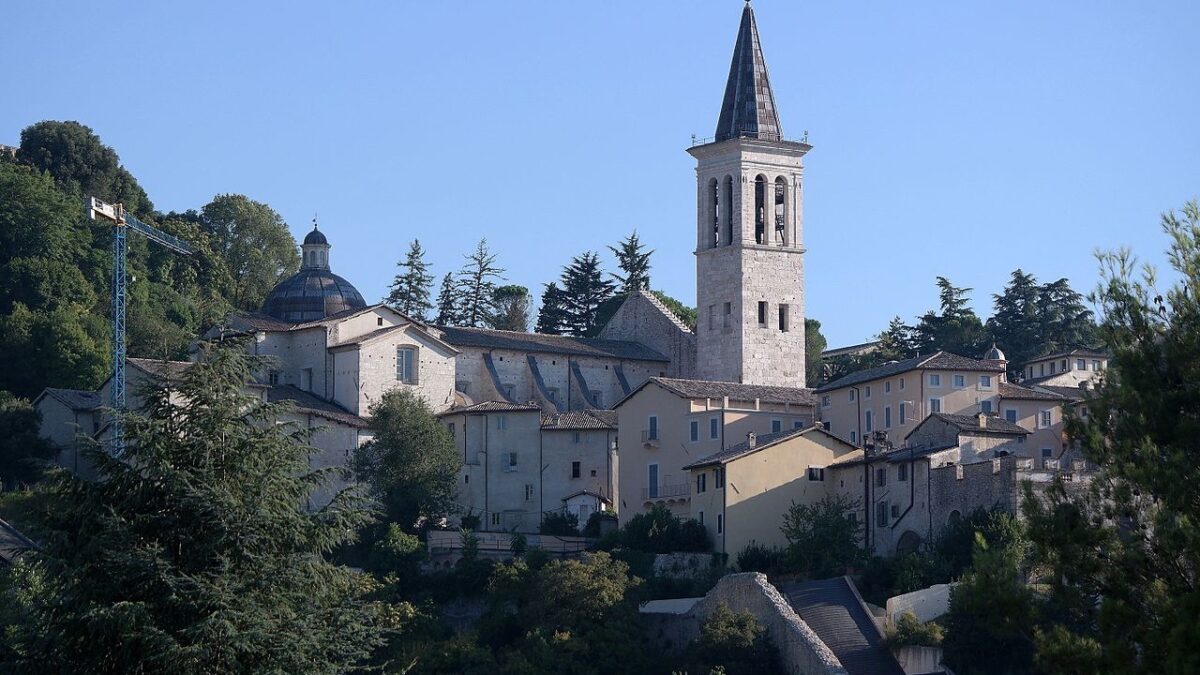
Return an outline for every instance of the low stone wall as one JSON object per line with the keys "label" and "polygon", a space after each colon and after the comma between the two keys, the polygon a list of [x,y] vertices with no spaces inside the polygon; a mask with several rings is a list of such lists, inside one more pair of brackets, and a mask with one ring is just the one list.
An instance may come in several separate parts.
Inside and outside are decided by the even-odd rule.
{"label": "low stone wall", "polygon": [[947,613],[949,608],[950,592],[953,584],[937,584],[927,588],[889,598],[886,603],[886,619],[889,626],[894,626],[899,617],[906,612],[911,612],[923,623],[933,620]]}
{"label": "low stone wall", "polygon": [[714,563],[714,557],[712,553],[700,553],[679,552],[666,554],[656,554],[653,566],[654,576],[666,578],[696,580],[707,578],[711,574]]}
{"label": "low stone wall", "polygon": [[848,675],[846,671],[833,653],[797,614],[788,602],[762,573],[731,574],[723,577],[711,591],[685,614],[645,614],[651,638],[665,648],[673,651],[681,648],[698,635],[701,623],[719,606],[724,605],[733,611],[752,613],[768,631],[771,639],[779,650],[785,671],[793,675]]}

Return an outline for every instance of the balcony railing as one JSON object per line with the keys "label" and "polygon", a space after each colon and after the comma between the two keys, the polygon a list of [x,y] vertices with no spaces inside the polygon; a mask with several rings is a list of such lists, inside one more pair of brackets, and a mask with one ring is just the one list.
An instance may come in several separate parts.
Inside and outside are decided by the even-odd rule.
{"label": "balcony railing", "polygon": [[659,434],[657,430],[643,430],[641,434],[643,444],[658,446],[660,442]]}
{"label": "balcony railing", "polygon": [[665,498],[675,498],[689,496],[690,483],[652,485],[642,489],[642,500]]}

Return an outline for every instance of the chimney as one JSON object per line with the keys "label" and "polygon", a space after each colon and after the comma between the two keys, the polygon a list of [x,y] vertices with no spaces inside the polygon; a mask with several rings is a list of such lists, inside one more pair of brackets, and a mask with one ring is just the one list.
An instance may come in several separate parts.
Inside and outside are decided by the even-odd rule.
{"label": "chimney", "polygon": [[1091,390],[1091,382],[1086,380],[1080,382],[1079,386],[1081,390],[1086,391]]}
{"label": "chimney", "polygon": [[753,432],[747,432],[747,439],[748,447],[752,448],[756,447],[756,434]]}
{"label": "chimney", "polygon": [[982,411],[977,414],[978,424],[981,429],[987,429],[988,425],[988,419],[989,415],[985,412]]}

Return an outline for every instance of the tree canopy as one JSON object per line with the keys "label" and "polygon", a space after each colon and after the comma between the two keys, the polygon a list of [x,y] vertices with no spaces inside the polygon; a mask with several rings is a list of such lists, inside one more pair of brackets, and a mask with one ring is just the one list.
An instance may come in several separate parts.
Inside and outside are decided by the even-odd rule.
{"label": "tree canopy", "polygon": [[401,312],[420,321],[428,320],[427,313],[432,309],[431,294],[433,278],[424,259],[424,253],[419,240],[413,239],[404,260],[396,264],[401,270],[395,277],[391,285],[389,294],[385,301]]}

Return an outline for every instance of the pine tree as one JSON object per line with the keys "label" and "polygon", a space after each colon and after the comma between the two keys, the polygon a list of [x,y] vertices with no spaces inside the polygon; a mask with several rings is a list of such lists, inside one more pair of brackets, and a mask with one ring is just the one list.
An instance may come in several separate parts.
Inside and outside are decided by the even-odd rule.
{"label": "pine tree", "polygon": [[369,519],[352,492],[340,492],[329,506],[316,513],[304,509],[311,491],[323,483],[329,470],[309,470],[308,429],[286,421],[287,407],[244,393],[245,384],[266,362],[248,355],[243,344],[231,344],[207,352],[201,362],[191,367],[173,392],[164,388],[146,395],[145,414],[129,414],[124,423],[128,445],[119,459],[95,448],[88,453],[100,479],[89,481],[64,471],[57,474],[44,490],[48,504],[39,527],[43,548],[24,557],[17,570],[12,591],[0,602],[22,618],[5,637],[12,650],[0,670],[47,673],[184,673],[284,672],[337,673],[353,670],[381,640],[375,610],[360,599],[366,588],[359,574],[324,559]]}
{"label": "pine tree", "polygon": [[1017,269],[1012,272],[1010,280],[1001,294],[994,294],[994,313],[987,323],[987,327],[993,339],[1004,352],[1010,363],[1010,375],[1016,375],[1026,361],[1041,354],[1044,347],[1040,321],[1039,287],[1034,276]]}
{"label": "pine tree", "polygon": [[437,313],[435,324],[443,326],[456,326],[461,324],[459,313],[459,288],[452,273],[448,273],[443,277],[436,305]]}
{"label": "pine tree", "polygon": [[915,356],[916,350],[914,342],[913,329],[902,321],[899,316],[894,316],[887,329],[876,337],[880,344],[877,354],[880,362],[903,360]]}
{"label": "pine tree", "polygon": [[497,288],[493,295],[493,303],[496,309],[490,325],[495,329],[522,332],[528,331],[529,323],[530,296],[527,287],[516,285],[507,285]]}
{"label": "pine tree", "polygon": [[614,294],[614,282],[605,279],[598,256],[595,252],[586,252],[572,259],[571,264],[564,268],[562,278],[564,307],[566,311],[566,332],[577,337],[594,336],[600,328],[597,318],[598,310],[603,303]]}
{"label": "pine tree", "polygon": [[505,270],[496,266],[496,255],[488,251],[486,239],[481,239],[474,252],[465,256],[466,262],[458,275],[459,307],[458,315],[461,325],[472,327],[483,327],[488,325],[495,313],[494,296],[496,288],[495,280],[502,280]]}
{"label": "pine tree", "polygon": [[538,334],[560,335],[564,332],[568,319],[562,290],[555,281],[546,284],[541,299],[537,322],[535,330]]}
{"label": "pine tree", "polygon": [[969,307],[967,294],[973,289],[955,287],[948,279],[939,276],[936,281],[939,291],[940,314],[931,310],[923,315],[915,329],[915,343],[921,353],[928,354],[941,350],[974,358],[986,347],[983,324]]}
{"label": "pine tree", "polygon": [[635,230],[616,247],[608,246],[609,250],[616,256],[618,267],[624,272],[624,276],[610,273],[610,276],[620,283],[620,290],[622,294],[628,295],[639,290],[650,290],[650,280],[649,276],[650,266],[649,260],[653,250],[643,252],[644,246],[640,241]]}
{"label": "pine tree", "polygon": [[1072,289],[1067,279],[1063,278],[1056,281],[1045,284],[1039,288],[1037,301],[1041,339],[1048,353],[1076,348],[1093,346],[1097,337],[1097,331],[1093,318],[1093,313],[1084,306],[1082,295]]}
{"label": "pine tree", "polygon": [[434,307],[430,301],[433,278],[424,259],[424,252],[418,240],[414,238],[403,262],[397,264],[402,272],[397,274],[391,286],[386,302],[404,314],[422,321],[427,321],[427,312]]}

